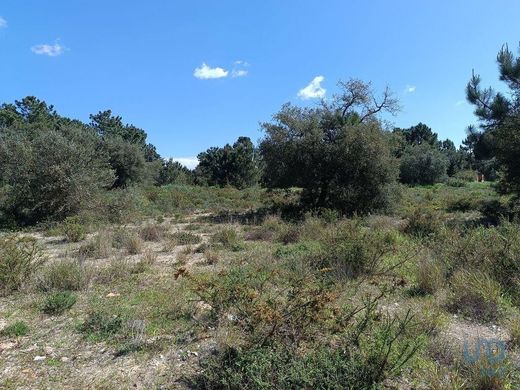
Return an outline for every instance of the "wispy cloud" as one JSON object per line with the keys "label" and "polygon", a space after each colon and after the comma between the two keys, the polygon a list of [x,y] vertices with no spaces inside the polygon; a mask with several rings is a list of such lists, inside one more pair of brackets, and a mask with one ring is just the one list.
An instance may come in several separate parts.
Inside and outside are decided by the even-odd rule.
{"label": "wispy cloud", "polygon": [[36,54],[39,55],[43,55],[51,57],[56,57],[61,55],[65,52],[66,48],[66,47],[57,42],[53,44],[41,44],[31,47],[31,51]]}
{"label": "wispy cloud", "polygon": [[299,91],[297,96],[302,99],[306,100],[318,98],[324,98],[326,93],[326,89],[321,86],[321,83],[325,80],[324,76],[320,76],[315,77],[307,86],[303,88]]}
{"label": "wispy cloud", "polygon": [[416,86],[414,85],[407,85],[405,89],[405,92],[408,93],[412,93],[416,91]]}
{"label": "wispy cloud", "polygon": [[245,61],[241,60],[236,60],[235,62],[234,60],[234,65],[232,70],[231,75],[234,78],[247,76],[249,72],[246,68],[250,67],[249,66],[249,63]]}
{"label": "wispy cloud", "polygon": [[0,15],[0,28],[7,28],[8,25],[6,20],[2,17]]}
{"label": "wispy cloud", "polygon": [[233,69],[231,74],[233,78],[239,77],[243,77],[248,75],[248,71],[243,69],[241,69],[237,70]]}
{"label": "wispy cloud", "polygon": [[465,100],[460,100],[456,102],[455,105],[456,106],[460,106],[464,104],[465,102]]}
{"label": "wispy cloud", "polygon": [[205,63],[204,62],[201,66],[196,68],[193,73],[194,77],[204,80],[209,79],[215,79],[224,78],[228,76],[229,72],[223,68],[217,67],[212,68]]}
{"label": "wispy cloud", "polygon": [[199,162],[197,158],[195,157],[172,157],[172,161],[176,161],[185,166],[189,169],[193,169],[197,166]]}

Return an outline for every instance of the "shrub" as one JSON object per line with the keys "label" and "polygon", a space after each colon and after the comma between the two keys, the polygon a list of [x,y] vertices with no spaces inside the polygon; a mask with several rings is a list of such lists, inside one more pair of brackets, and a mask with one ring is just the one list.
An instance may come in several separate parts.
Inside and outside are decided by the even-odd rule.
{"label": "shrub", "polygon": [[37,270],[42,266],[46,259],[43,254],[41,247],[37,243],[35,239],[27,237],[21,237],[13,235],[0,237],[0,294],[7,294],[22,287]]}
{"label": "shrub", "polygon": [[299,241],[301,233],[301,229],[298,225],[288,224],[290,225],[285,225],[283,229],[279,232],[276,238],[276,240],[284,244],[295,243]]}
{"label": "shrub", "polygon": [[202,239],[201,238],[200,236],[189,232],[186,232],[182,231],[184,232],[176,232],[172,234],[172,240],[178,245],[191,245],[200,243]]}
{"label": "shrub", "polygon": [[46,298],[42,305],[41,309],[43,313],[50,315],[57,315],[61,314],[72,307],[76,302],[76,296],[68,291],[59,292],[53,293]]}
{"label": "shrub", "polygon": [[518,238],[520,234],[520,226],[510,223],[504,223],[497,227],[486,228],[481,227],[467,231],[463,234],[455,231],[450,231],[450,236],[440,242],[436,248],[439,256],[447,262],[448,271],[452,273],[460,269],[476,269],[490,277],[502,287],[503,293],[510,297],[514,303],[520,304],[520,263],[518,259],[518,253],[520,253],[520,242]]}
{"label": "shrub", "polygon": [[215,243],[220,244],[226,248],[233,249],[238,247],[239,243],[239,238],[237,233],[234,228],[223,228],[214,234],[212,238],[212,242]]}
{"label": "shrub", "polygon": [[365,229],[361,226],[359,221],[345,221],[344,223],[331,230],[322,242],[322,253],[316,258],[311,260],[314,266],[320,269],[330,269],[336,278],[343,279],[348,279],[357,277],[361,275],[367,275],[385,272],[383,263],[386,256],[390,254],[395,250],[396,238],[394,232],[388,231],[381,231]]}
{"label": "shrub", "polygon": [[123,320],[120,316],[94,311],[89,313],[83,323],[78,326],[78,330],[91,340],[103,340],[111,337],[121,331],[123,324]]}
{"label": "shrub", "polygon": [[46,292],[55,290],[60,291],[77,291],[87,287],[92,275],[90,270],[83,264],[76,260],[60,260],[50,264],[42,270],[41,274],[36,278],[37,287],[41,290]]}
{"label": "shrub", "polygon": [[445,270],[443,264],[434,260],[430,258],[425,258],[420,261],[417,265],[416,273],[416,277],[417,287],[419,291],[425,294],[433,294],[443,287],[446,281]]}
{"label": "shrub", "polygon": [[0,333],[0,336],[13,337],[18,337],[25,336],[29,331],[29,327],[25,322],[21,321],[17,321],[5,327]]}
{"label": "shrub", "polygon": [[210,249],[206,249],[203,255],[206,263],[210,265],[216,264],[217,263],[219,259],[218,254],[214,251]]}
{"label": "shrub", "polygon": [[109,257],[112,253],[112,236],[109,231],[105,231],[99,233],[92,239],[79,247],[78,252],[80,259],[89,258],[96,258],[96,259]]}
{"label": "shrub", "polygon": [[142,252],[143,242],[141,238],[136,234],[129,234],[127,238],[125,244],[127,253],[131,255],[135,255],[140,253]]}
{"label": "shrub", "polygon": [[449,305],[450,310],[462,313],[462,314],[483,322],[495,321],[498,317],[500,312],[500,298],[501,294],[500,285],[496,282],[488,275],[482,272],[461,270],[455,273],[451,279],[451,295]]}
{"label": "shrub", "polygon": [[162,238],[163,232],[163,228],[160,226],[156,224],[149,224],[140,229],[140,237],[145,241],[154,241],[156,242],[161,240]]}
{"label": "shrub", "polygon": [[78,242],[84,239],[86,235],[86,229],[84,225],[80,221],[79,217],[75,216],[73,217],[68,217],[64,220],[62,229],[67,241],[72,242]]}
{"label": "shrub", "polygon": [[445,156],[437,149],[427,144],[408,147],[404,152],[400,162],[400,178],[403,183],[408,184],[432,184],[446,180],[446,175],[448,162]]}
{"label": "shrub", "polygon": [[454,176],[456,179],[461,180],[465,182],[472,182],[476,181],[477,176],[477,172],[472,170],[462,170],[457,172],[456,172]]}
{"label": "shrub", "polygon": [[512,346],[516,347],[520,347],[520,314],[517,314],[510,320],[509,325],[509,329],[511,337],[510,342]]}
{"label": "shrub", "polygon": [[[197,379],[199,388],[255,389],[338,388],[376,388],[385,378],[397,374],[415,353],[421,344],[422,335],[407,336],[413,325],[409,313],[401,319],[377,315],[377,298],[370,298],[356,306],[336,306],[338,296],[332,291],[333,285],[325,283],[314,275],[295,272],[286,273],[283,267],[272,269],[265,265],[249,266],[245,265],[216,274],[198,275],[192,279],[195,293],[212,308],[207,320],[222,327],[226,334],[235,333],[235,339],[221,340],[215,353],[201,360],[202,369]],[[329,344],[330,339],[336,330],[341,332],[341,337]]]}
{"label": "shrub", "polygon": [[440,212],[426,208],[416,208],[408,218],[408,222],[404,230],[408,234],[421,238],[437,234],[441,231],[444,225],[444,221]]}

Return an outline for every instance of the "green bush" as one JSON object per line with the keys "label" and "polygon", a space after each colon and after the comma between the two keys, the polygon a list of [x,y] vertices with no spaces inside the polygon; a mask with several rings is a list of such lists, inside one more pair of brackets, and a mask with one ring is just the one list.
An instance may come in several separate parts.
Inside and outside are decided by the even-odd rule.
{"label": "green bush", "polygon": [[120,332],[123,326],[123,320],[120,316],[94,311],[89,313],[83,323],[80,324],[77,329],[87,337],[93,341],[107,339]]}
{"label": "green bush", "polygon": [[200,236],[189,232],[183,232],[185,231],[181,232],[176,232],[171,235],[172,240],[177,244],[175,245],[192,245],[200,243],[202,239],[201,238]]}
{"label": "green bush", "polygon": [[113,251],[112,249],[113,245],[112,236],[111,232],[107,231],[104,231],[97,233],[95,237],[91,239],[87,242],[80,246],[78,250],[78,255],[80,259],[89,258],[97,258],[95,259],[105,258],[109,257]]}
{"label": "green bush", "polygon": [[14,235],[9,235],[4,237],[0,237],[0,294],[7,294],[22,287],[29,279],[44,263],[46,259],[41,248],[35,239],[27,237],[21,237]]}
{"label": "green bush", "polygon": [[501,292],[500,285],[488,275],[479,271],[471,271],[461,270],[456,272],[450,280],[451,286],[451,295],[449,305],[450,310],[461,313],[474,319],[484,322],[494,321],[499,317],[500,311]]}
{"label": "green bush", "polygon": [[419,184],[423,185],[428,184],[432,184],[444,181],[446,179],[446,175],[448,162],[445,156],[437,149],[424,143],[423,145],[413,146],[406,148],[400,161],[400,178],[403,183],[415,185]]}
{"label": "green bush", "polygon": [[408,218],[408,222],[404,230],[406,233],[416,237],[422,238],[438,234],[444,226],[444,221],[442,215],[439,211],[432,210],[428,208],[416,208]]}
{"label": "green bush", "polygon": [[162,238],[164,229],[159,225],[155,224],[148,224],[141,228],[141,229],[139,233],[141,238],[145,241],[154,241],[156,242],[161,240]]}
{"label": "green bush", "polygon": [[415,277],[416,277],[417,289],[424,294],[433,294],[445,285],[446,281],[446,273],[444,268],[444,264],[428,257],[429,258],[422,259],[417,265]]}
{"label": "green bush", "polygon": [[313,266],[319,269],[329,269],[337,279],[349,279],[364,275],[383,272],[384,268],[384,261],[387,256],[395,251],[396,247],[396,233],[391,231],[366,229],[362,227],[360,221],[350,220],[338,225],[329,231],[321,241],[322,245],[322,250],[319,256],[311,260]]}
{"label": "green bush", "polygon": [[78,291],[87,287],[91,278],[91,271],[83,264],[76,260],[58,260],[46,266],[36,278],[37,287],[42,291]]}
{"label": "green bush", "polygon": [[222,228],[212,236],[211,241],[214,243],[219,244],[226,248],[233,249],[238,249],[240,245],[240,240],[238,234],[234,228]]}
{"label": "green bush", "polygon": [[[286,271],[278,264],[276,269],[265,265],[237,267],[222,273],[198,275],[193,280],[195,293],[212,307],[208,321],[214,325],[224,326],[225,332],[235,335],[236,342],[222,342],[214,354],[206,356],[201,363],[203,369],[195,380],[196,388],[223,389],[312,389],[316,388],[339,389],[349,388],[374,389],[387,378],[398,374],[400,370],[413,356],[422,342],[422,334],[407,335],[414,325],[409,314],[400,318],[377,315],[377,298],[367,299],[358,306],[337,306],[337,296],[332,290],[333,284],[323,283],[320,277],[306,273]],[[328,342],[338,330],[341,334],[332,345]]]}
{"label": "green bush", "polygon": [[41,309],[43,313],[50,315],[59,315],[72,307],[76,302],[76,296],[68,291],[63,291],[50,294],[44,301]]}
{"label": "green bush", "polygon": [[24,336],[29,333],[29,327],[25,322],[21,321],[17,321],[5,327],[0,333],[0,336],[11,337],[19,337]]}
{"label": "green bush", "polygon": [[62,229],[67,241],[72,242],[78,242],[84,239],[87,231],[84,225],[80,221],[79,217],[76,216],[72,217],[67,217],[63,223]]}

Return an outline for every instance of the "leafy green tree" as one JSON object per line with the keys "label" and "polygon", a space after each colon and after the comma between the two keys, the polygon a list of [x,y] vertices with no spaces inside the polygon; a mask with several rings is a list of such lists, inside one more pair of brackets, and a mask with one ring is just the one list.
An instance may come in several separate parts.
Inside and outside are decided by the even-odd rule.
{"label": "leafy green tree", "polygon": [[421,144],[414,146],[408,146],[405,150],[400,160],[400,178],[403,183],[415,185],[416,184],[424,185],[439,182],[445,179],[448,165],[448,159],[442,152],[428,144]]}
{"label": "leafy green tree", "polygon": [[216,185],[223,186],[230,185],[239,188],[245,188],[254,185],[258,180],[259,173],[258,162],[258,158],[253,144],[248,137],[240,137],[232,146],[228,144],[221,148],[217,147],[212,147],[198,155],[199,164],[195,170],[200,182],[204,182],[210,185]]}
{"label": "leafy green tree", "polygon": [[62,125],[56,130],[43,127],[37,132],[22,132],[23,128],[3,130],[0,134],[0,166],[4,182],[7,186],[4,202],[1,206],[4,221],[9,219],[21,224],[30,224],[48,219],[60,219],[78,211],[83,203],[88,200],[99,190],[108,188],[114,180],[107,158],[99,148],[96,135],[83,126]]}
{"label": "leafy green tree", "polygon": [[496,158],[497,163],[503,173],[502,188],[515,192],[520,194],[520,144],[520,57],[516,57],[505,44],[496,56],[499,69],[499,77],[506,85],[510,92],[508,96],[491,88],[481,88],[481,77],[474,73],[466,87],[467,100],[475,106],[475,114],[479,120],[481,129],[472,140],[475,157],[482,160]]}
{"label": "leafy green tree", "polygon": [[406,129],[396,128],[393,132],[400,135],[404,138],[406,145],[417,145],[428,144],[436,147],[438,143],[438,135],[431,130],[433,129],[422,123],[416,125]]}
{"label": "leafy green tree", "polygon": [[157,182],[158,185],[179,184],[188,184],[192,183],[192,171],[191,171],[179,162],[170,159],[162,161],[162,167],[159,174]]}
{"label": "leafy green tree", "polygon": [[120,116],[113,116],[111,110],[106,110],[90,116],[91,121],[90,126],[102,140],[102,145],[109,155],[109,161],[116,174],[116,180],[113,187],[125,187],[131,184],[150,183],[154,181],[157,177],[161,168],[160,157],[153,145],[146,143],[147,136],[145,131],[132,125],[124,124]]}
{"label": "leafy green tree", "polygon": [[333,208],[346,213],[365,213],[385,207],[389,199],[389,188],[396,178],[397,170],[396,160],[392,155],[389,140],[377,119],[377,114],[382,111],[394,113],[398,110],[397,102],[387,88],[379,100],[375,96],[369,84],[355,79],[345,83],[340,83],[341,92],[330,102],[325,102],[318,108],[301,108],[287,104],[273,117],[273,121],[262,125],[265,135],[260,145],[260,149],[265,167],[264,181],[267,186],[284,188],[294,186],[303,188],[302,202],[309,208]]}

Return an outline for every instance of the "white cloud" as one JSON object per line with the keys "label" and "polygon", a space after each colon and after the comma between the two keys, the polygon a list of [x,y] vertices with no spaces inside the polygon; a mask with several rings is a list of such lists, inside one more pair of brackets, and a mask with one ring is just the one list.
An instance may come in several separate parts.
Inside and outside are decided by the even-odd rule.
{"label": "white cloud", "polygon": [[297,96],[302,99],[305,100],[317,98],[324,98],[326,93],[326,89],[321,86],[321,83],[325,80],[324,76],[319,76],[315,77],[310,83],[310,84],[303,88],[299,91]]}
{"label": "white cloud", "polygon": [[6,20],[2,17],[0,15],[0,28],[7,28],[7,24],[8,25]]}
{"label": "white cloud", "polygon": [[230,72],[220,67],[211,68],[204,62],[201,66],[195,69],[193,74],[195,78],[202,79],[213,79],[224,78],[228,76],[229,73]]}
{"label": "white cloud", "polygon": [[455,106],[459,106],[464,104],[465,102],[465,100],[460,100],[456,102],[455,105]]}
{"label": "white cloud", "polygon": [[405,91],[407,93],[411,93],[415,92],[416,88],[416,86],[414,85],[407,85]]}
{"label": "white cloud", "polygon": [[41,44],[31,47],[31,51],[36,54],[39,55],[44,55],[52,57],[60,56],[61,55],[65,52],[66,48],[62,45],[61,44],[56,42],[57,43],[51,44]]}
{"label": "white cloud", "polygon": [[240,77],[242,77],[247,76],[248,72],[247,70],[243,70],[243,69],[236,70],[234,69],[231,74],[233,78]]}
{"label": "white cloud", "polygon": [[195,157],[172,157],[172,161],[176,161],[190,169],[194,169],[199,163],[198,159]]}

